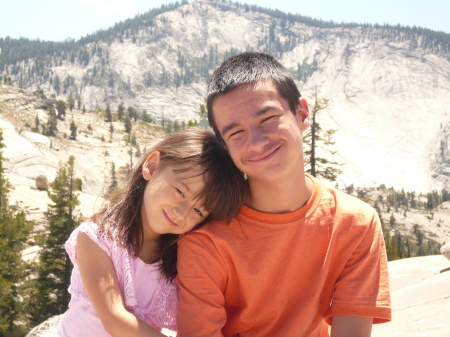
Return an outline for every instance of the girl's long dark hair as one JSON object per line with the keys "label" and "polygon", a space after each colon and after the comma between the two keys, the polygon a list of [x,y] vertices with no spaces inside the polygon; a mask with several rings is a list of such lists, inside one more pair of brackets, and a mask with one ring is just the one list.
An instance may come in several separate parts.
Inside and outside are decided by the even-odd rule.
{"label": "girl's long dark hair", "polygon": [[[192,128],[173,133],[145,153],[134,169],[124,188],[114,195],[109,205],[94,215],[91,219],[97,223],[100,229],[108,233],[135,256],[139,255],[143,246],[143,229],[141,223],[141,209],[144,191],[147,182],[142,175],[142,167],[149,154],[155,151],[159,151],[161,155],[161,165],[165,166],[173,164],[181,165],[183,171],[188,171],[195,168],[201,168],[206,186],[197,195],[198,199],[209,212],[209,216],[193,229],[199,228],[211,220],[226,220],[230,222],[236,214],[244,201],[248,190],[247,183],[241,171],[235,166],[224,147],[212,133],[206,130],[197,128]],[[173,281],[177,274],[176,264],[177,260],[177,243],[179,236],[175,234],[163,234],[160,238],[155,258],[145,263],[155,263],[159,262],[162,273],[169,281]]]}

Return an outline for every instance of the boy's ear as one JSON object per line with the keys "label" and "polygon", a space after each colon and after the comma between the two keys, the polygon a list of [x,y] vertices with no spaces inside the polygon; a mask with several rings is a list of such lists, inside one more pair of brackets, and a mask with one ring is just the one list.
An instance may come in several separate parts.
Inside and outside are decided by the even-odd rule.
{"label": "boy's ear", "polygon": [[155,151],[151,153],[150,153],[143,165],[142,170],[142,174],[145,180],[150,180],[150,179],[154,173],[160,163],[161,159],[161,156],[159,151]]}
{"label": "boy's ear", "polygon": [[302,131],[306,131],[310,125],[308,104],[305,98],[299,98],[299,103],[297,109],[298,116],[300,119],[302,124],[301,125],[301,129]]}

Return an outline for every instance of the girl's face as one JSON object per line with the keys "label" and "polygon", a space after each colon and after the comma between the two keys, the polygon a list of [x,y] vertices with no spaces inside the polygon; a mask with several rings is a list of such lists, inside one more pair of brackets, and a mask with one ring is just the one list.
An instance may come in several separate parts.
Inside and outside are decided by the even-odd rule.
{"label": "girl's face", "polygon": [[204,179],[200,169],[194,169],[184,172],[176,172],[177,169],[181,169],[183,166],[170,164],[165,166],[161,165],[160,153],[156,151],[150,154],[143,166],[143,177],[148,181],[145,188],[142,205],[141,212],[142,223],[144,232],[144,239],[156,239],[162,234],[181,234],[190,230],[207,217],[209,213],[202,207],[199,200],[195,200],[195,196],[204,186]]}

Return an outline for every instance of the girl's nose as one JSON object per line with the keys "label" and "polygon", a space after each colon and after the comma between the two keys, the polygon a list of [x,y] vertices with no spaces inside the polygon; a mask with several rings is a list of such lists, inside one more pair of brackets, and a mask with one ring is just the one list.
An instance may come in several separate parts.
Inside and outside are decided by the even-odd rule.
{"label": "girl's nose", "polygon": [[179,216],[179,220],[184,220],[188,213],[190,208],[190,204],[189,204],[188,200],[183,200],[179,202],[178,202],[174,210],[175,213],[178,218]]}

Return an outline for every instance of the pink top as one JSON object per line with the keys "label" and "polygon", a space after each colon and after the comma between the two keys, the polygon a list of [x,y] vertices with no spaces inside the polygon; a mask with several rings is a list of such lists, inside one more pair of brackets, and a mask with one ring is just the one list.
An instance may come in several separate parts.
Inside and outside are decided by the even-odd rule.
{"label": "pink top", "polygon": [[99,230],[97,225],[92,222],[85,222],[73,231],[65,246],[66,250],[74,265],[69,292],[72,295],[68,310],[61,319],[58,330],[58,336],[110,336],[104,329],[101,322],[87,296],[81,279],[77,262],[76,249],[76,241],[79,230],[85,233],[103,249],[112,260],[127,310],[153,327],[159,330],[164,328],[176,331],[176,314],[178,303],[177,289],[175,283],[168,283],[161,274],[157,264],[146,264],[141,259],[133,257],[126,249],[122,247],[114,240],[108,237],[106,233]]}

